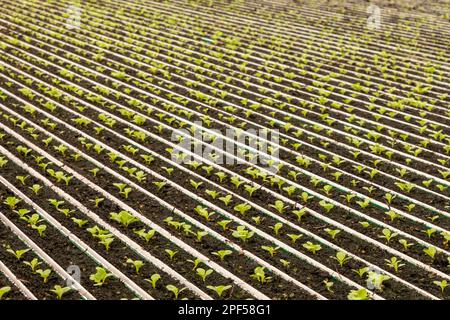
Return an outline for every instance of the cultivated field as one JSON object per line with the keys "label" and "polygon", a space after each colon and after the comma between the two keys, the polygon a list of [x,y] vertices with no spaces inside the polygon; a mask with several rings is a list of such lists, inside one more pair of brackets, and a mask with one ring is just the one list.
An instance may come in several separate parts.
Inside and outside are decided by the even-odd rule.
{"label": "cultivated field", "polygon": [[0,300],[9,299],[350,299],[450,299],[450,95],[450,5],[448,1],[369,1],[183,0],[101,0],[97,1],[41,0],[0,0]]}

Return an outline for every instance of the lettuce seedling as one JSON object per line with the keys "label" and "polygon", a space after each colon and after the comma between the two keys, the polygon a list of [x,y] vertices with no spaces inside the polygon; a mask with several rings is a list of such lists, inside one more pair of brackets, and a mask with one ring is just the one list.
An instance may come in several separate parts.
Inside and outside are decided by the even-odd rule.
{"label": "lettuce seedling", "polygon": [[33,191],[35,195],[38,195],[39,192],[42,188],[42,186],[38,184],[35,184],[32,186],[28,188]]}
{"label": "lettuce seedling", "polygon": [[397,236],[399,234],[395,233],[392,233],[388,228],[387,230],[386,228],[382,230],[382,234],[384,234],[377,237],[386,239],[387,243],[389,243],[391,239]]}
{"label": "lettuce seedling", "polygon": [[335,292],[331,289],[334,284],[333,282],[328,280],[329,279],[326,279],[322,282],[324,283],[327,290],[328,291],[331,293],[333,293]]}
{"label": "lettuce seedling", "polygon": [[273,257],[275,253],[280,247],[266,246],[261,246],[262,249],[268,252],[271,256],[272,257]]}
{"label": "lettuce seedling", "polygon": [[222,220],[216,223],[220,226],[221,226],[224,231],[227,229],[227,225],[233,221],[231,220]]}
{"label": "lettuce seedling", "polygon": [[284,187],[283,190],[284,191],[288,194],[289,197],[293,196],[293,195],[297,189],[295,186],[287,186],[289,187]]}
{"label": "lettuce seedling", "polygon": [[307,192],[302,192],[301,196],[300,194],[300,200],[301,198],[303,202],[306,203],[313,198],[314,198],[314,196],[310,196]]}
{"label": "lettuce seedling", "polygon": [[156,231],[154,229],[150,230],[147,233],[145,230],[145,228],[140,230],[136,230],[133,232],[139,236],[139,237],[143,239],[147,242],[149,242],[154,236]]}
{"label": "lettuce seedling", "polygon": [[399,214],[398,214],[392,210],[390,210],[384,213],[389,216],[391,222],[395,222],[393,221],[398,218],[400,219],[403,217]]}
{"label": "lettuce seedling", "polygon": [[204,183],[202,182],[195,182],[194,180],[190,179],[190,183],[192,187],[193,186],[195,190],[199,190],[197,189]]}
{"label": "lettuce seedling", "polygon": [[371,285],[375,288],[381,291],[382,291],[383,287],[383,282],[388,280],[391,279],[389,276],[375,272],[370,271],[368,274],[367,283]]}
{"label": "lettuce seedling", "polygon": [[283,214],[284,212],[288,207],[289,206],[285,206],[283,202],[279,200],[277,200],[276,199],[275,204],[270,204],[269,207],[271,207],[275,209],[278,213]]}
{"label": "lettuce seedling", "polygon": [[66,202],[62,201],[58,201],[55,199],[48,199],[48,200],[52,206],[53,205],[55,208],[55,209],[59,210],[59,207]]}
{"label": "lettuce seedling", "polygon": [[210,218],[216,213],[212,212],[208,212],[206,207],[201,207],[203,206],[198,205],[194,210],[196,213],[204,218],[208,221],[210,221]]}
{"label": "lettuce seedling", "polygon": [[151,279],[143,279],[148,282],[152,285],[153,289],[156,289],[156,284],[159,279],[160,281],[161,276],[158,274],[154,274],[149,278]]}
{"label": "lettuce seedling", "polygon": [[0,290],[0,300],[2,300],[5,295],[9,292],[11,291],[11,287],[7,286],[3,287],[1,287]]}
{"label": "lettuce seedling", "polygon": [[12,196],[8,197],[7,197],[3,203],[7,205],[12,210],[14,210],[16,208],[17,204],[21,202],[21,200],[15,197],[10,197]]}
{"label": "lettuce seedling", "polygon": [[73,217],[71,219],[74,223],[78,225],[78,227],[83,228],[83,226],[87,224],[88,222],[88,220],[84,220]]}
{"label": "lettuce seedling", "polygon": [[99,244],[102,244],[105,248],[108,253],[109,250],[111,245],[114,240],[113,235],[111,234],[106,234],[104,235],[98,235],[96,236],[100,239]]}
{"label": "lettuce seedling", "polygon": [[232,254],[233,252],[230,250],[218,250],[220,251],[212,252],[212,254],[218,256],[222,262],[223,260],[224,262],[224,258],[228,255]]}
{"label": "lettuce seedling", "polygon": [[128,212],[126,211],[120,211],[119,213],[111,212],[110,215],[110,219],[111,219],[121,224],[125,227],[128,228],[128,226],[132,223],[140,221],[140,220],[136,218]]}
{"label": "lettuce seedling", "polygon": [[313,244],[313,243],[309,241],[303,244],[304,249],[305,248],[309,251],[313,253],[313,254],[317,254],[315,253],[323,248],[318,244]]}
{"label": "lettuce seedling", "polygon": [[434,261],[435,256],[437,252],[437,249],[435,247],[431,246],[425,249],[423,249],[423,252],[427,254],[430,258],[431,256],[432,261]]}
{"label": "lettuce seedling", "polygon": [[2,168],[8,163],[8,159],[7,161],[4,157],[0,157],[0,168]]}
{"label": "lettuce seedling", "polygon": [[56,285],[55,284],[54,289],[50,290],[52,292],[56,294],[58,300],[61,300],[63,295],[71,290],[71,288],[69,287],[62,287],[58,285]]}
{"label": "lettuce seedling", "polygon": [[407,249],[413,245],[413,243],[407,243],[409,242],[405,239],[401,239],[400,238],[399,243],[402,244],[405,250],[409,250]]}
{"label": "lettuce seedling", "polygon": [[221,285],[219,286],[207,286],[208,289],[213,290],[217,294],[219,298],[221,298],[224,292],[232,288],[232,286],[230,285],[225,286]]}
{"label": "lettuce seedling", "polygon": [[220,172],[216,172],[215,175],[219,178],[219,182],[222,183],[223,183],[224,179],[228,176],[223,172],[219,171]]}
{"label": "lettuce seedling", "polygon": [[176,286],[172,285],[168,285],[167,284],[166,289],[174,294],[174,299],[178,299],[179,294],[183,291],[187,289],[187,288],[178,289]]}
{"label": "lettuce seedling", "polygon": [[113,276],[113,274],[112,273],[108,273],[104,268],[100,267],[96,267],[96,273],[91,275],[90,276],[90,280],[94,282],[94,286],[103,286],[105,283],[106,279]]}
{"label": "lettuce seedling", "polygon": [[241,204],[239,204],[234,207],[234,210],[238,212],[242,215],[246,215],[244,214],[252,208],[249,204],[243,203]]}
{"label": "lettuce seedling", "polygon": [[199,275],[202,279],[204,283],[206,281],[206,277],[213,273],[213,270],[211,269],[206,270],[202,268],[198,268],[196,269],[197,275]]}
{"label": "lettuce seedling", "polygon": [[236,230],[233,230],[232,236],[240,239],[244,242],[245,242],[249,239],[254,235],[254,232],[249,230],[247,230],[246,231],[245,226],[238,226]]}
{"label": "lettuce seedling", "polygon": [[391,259],[385,259],[386,263],[389,267],[393,268],[395,272],[398,272],[398,269],[406,264],[401,264],[402,261],[397,259],[396,257],[391,257]]}
{"label": "lettuce seedling", "polygon": [[205,193],[212,197],[214,199],[216,199],[219,195],[220,193],[214,190],[206,190]]}
{"label": "lettuce seedling", "polygon": [[25,181],[29,178],[28,174],[27,176],[16,176],[16,179],[19,180],[22,184],[23,185],[25,186],[26,185]]}
{"label": "lettuce seedling", "polygon": [[333,238],[331,239],[335,239],[336,235],[340,233],[341,231],[339,229],[335,229],[325,228],[324,231],[325,231]]}
{"label": "lettuce seedling", "polygon": [[362,267],[364,268],[356,269],[352,269],[352,271],[358,274],[360,278],[363,278],[364,274],[368,272],[369,270],[369,268],[367,267]]}
{"label": "lettuce seedling", "polygon": [[30,210],[23,208],[22,209],[14,210],[13,211],[18,214],[20,218],[24,217],[26,215],[31,212]]}
{"label": "lettuce seedling", "polygon": [[197,242],[201,242],[203,237],[204,237],[209,234],[208,233],[207,231],[197,231],[197,233],[195,233],[196,239]]}
{"label": "lettuce seedling", "polygon": [[272,278],[273,277],[267,277],[264,270],[265,270],[265,267],[256,267],[254,270],[254,274],[251,275],[252,278],[256,280],[262,284],[269,282]]}
{"label": "lettuce seedling", "polygon": [[220,200],[227,206],[231,203],[232,199],[232,196],[231,195],[227,195],[223,197],[220,197],[219,200]]}
{"label": "lettuce seedling", "polygon": [[426,230],[424,230],[420,231],[423,232],[427,234],[430,239],[431,237],[436,231],[436,229],[430,228]]}
{"label": "lettuce seedling", "polygon": [[303,216],[307,213],[306,211],[306,207],[304,207],[299,210],[293,210],[292,213],[296,215],[297,219],[297,221],[299,221],[300,222]]}
{"label": "lettuce seedling", "polygon": [[245,191],[248,193],[251,198],[253,194],[258,188],[257,186],[245,185],[244,188],[245,186]]}
{"label": "lettuce seedling", "polygon": [[32,259],[34,260],[28,261],[24,261],[23,263],[31,268],[32,272],[35,273],[36,267],[43,263],[41,262],[36,258]]}
{"label": "lettuce seedling", "polygon": [[287,235],[291,240],[292,243],[294,243],[300,238],[304,235],[300,234],[287,234]]}
{"label": "lettuce seedling", "polygon": [[325,209],[328,214],[334,207],[334,205],[330,203],[328,203],[324,200],[321,200],[319,203],[319,205]]}
{"label": "lettuce seedling", "polygon": [[7,249],[7,253],[8,252],[15,256],[17,260],[21,260],[24,254],[31,250],[32,249],[27,249],[19,250],[15,251],[11,249]]}
{"label": "lettuce seedling", "polygon": [[194,259],[196,260],[187,260],[188,262],[193,263],[194,266],[192,270],[195,270],[198,266],[200,263],[204,263],[204,261],[198,258]]}
{"label": "lettuce seedling", "polygon": [[370,226],[370,223],[366,221],[360,221],[359,224],[361,224],[362,227],[367,228]]}
{"label": "lettuce seedling", "polygon": [[43,224],[38,226],[36,225],[32,225],[32,229],[36,230],[38,233],[40,237],[44,237],[45,235],[44,233],[47,228],[47,226]]}
{"label": "lettuce seedling", "polygon": [[35,271],[37,272],[36,273],[40,275],[43,279],[44,283],[47,283],[48,281],[48,279],[52,271],[49,269],[41,270],[43,269],[39,269]]}
{"label": "lettuce seedling", "polygon": [[283,224],[279,222],[277,223],[273,226],[269,226],[269,228],[273,229],[276,236],[277,235],[278,237],[280,229],[283,227]]}
{"label": "lettuce seedling", "polygon": [[367,300],[369,299],[367,290],[363,288],[362,289],[356,290],[351,290],[347,297],[350,300]]}
{"label": "lettuce seedling", "polygon": [[441,292],[444,293],[445,288],[449,285],[448,284],[446,280],[441,280],[443,281],[433,281],[433,285],[434,284],[438,286],[441,288]]}
{"label": "lettuce seedling", "polygon": [[350,257],[348,257],[346,253],[341,251],[337,252],[335,257],[331,257],[336,260],[337,260],[340,266],[343,267],[344,264],[352,258]]}
{"label": "lettuce seedling", "polygon": [[165,251],[169,256],[171,261],[172,259],[173,261],[174,256],[179,252],[177,251],[173,251],[169,249],[165,249]]}
{"label": "lettuce seedling", "polygon": [[146,264],[142,261],[140,260],[136,260],[128,259],[127,258],[126,263],[129,264],[133,265],[137,274],[139,274],[140,269]]}

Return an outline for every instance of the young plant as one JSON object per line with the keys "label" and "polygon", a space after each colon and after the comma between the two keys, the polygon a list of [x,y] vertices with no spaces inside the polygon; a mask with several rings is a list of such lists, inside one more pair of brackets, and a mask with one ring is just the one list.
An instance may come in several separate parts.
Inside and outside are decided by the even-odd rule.
{"label": "young plant", "polygon": [[273,257],[275,253],[280,247],[266,246],[261,246],[261,248],[269,253],[271,257]]}
{"label": "young plant", "polygon": [[269,227],[274,230],[275,235],[277,235],[278,237],[279,233],[279,232],[283,226],[283,224],[279,222],[278,223],[274,224],[276,225],[270,226]]}
{"label": "young plant", "polygon": [[401,239],[400,238],[399,243],[403,245],[404,249],[407,250],[414,244],[412,243],[407,243],[409,242],[405,239]]}
{"label": "young plant", "polygon": [[257,267],[254,269],[254,273],[251,276],[251,277],[259,282],[259,283],[264,284],[268,282],[273,278],[271,277],[267,277],[265,273],[265,267]]}
{"label": "young plant", "polygon": [[423,252],[427,254],[432,260],[433,261],[434,261],[436,253],[437,253],[437,249],[435,247],[431,246],[430,247],[423,249]]}
{"label": "young plant", "polygon": [[252,208],[249,204],[243,203],[241,204],[239,204],[234,207],[234,210],[238,212],[242,215],[244,216],[246,212],[250,210]]}
{"label": "young plant", "polygon": [[372,272],[372,271],[368,273],[367,283],[371,285],[375,288],[381,291],[382,291],[383,287],[383,282],[388,280],[391,279],[389,276],[375,272]]}
{"label": "young plant", "polygon": [[43,263],[41,262],[36,258],[32,259],[34,260],[28,261],[24,261],[23,263],[31,268],[32,272],[35,273],[37,267],[41,264]]}
{"label": "young plant", "polygon": [[133,265],[135,269],[137,275],[138,274],[139,274],[140,269],[145,265],[143,261],[139,260],[137,260],[127,259],[126,263],[129,264]]}
{"label": "young plant", "polygon": [[170,260],[173,260],[175,255],[179,252],[178,251],[174,251],[169,249],[165,249],[165,251],[169,256]]}
{"label": "young plant", "polygon": [[42,188],[42,186],[38,184],[34,184],[33,186],[29,187],[30,191],[31,189],[35,195],[38,195],[39,192]]}
{"label": "young plant", "polygon": [[224,262],[225,257],[232,254],[233,252],[230,250],[218,250],[220,251],[212,252],[212,254],[218,256],[222,262],[223,260]]}
{"label": "young plant", "polygon": [[379,238],[383,238],[386,239],[386,242],[389,243],[391,239],[397,236],[399,234],[395,233],[392,233],[388,228],[387,230],[386,228],[382,230],[382,235],[379,236]]}
{"label": "young plant", "polygon": [[244,243],[254,235],[254,232],[249,230],[247,230],[246,231],[245,226],[238,226],[236,230],[233,230],[232,236],[236,238],[241,239]]}
{"label": "young plant", "polygon": [[334,292],[331,288],[332,288],[334,284],[333,282],[328,280],[329,279],[326,279],[322,282],[324,283],[327,290],[328,291],[331,293],[335,293]]}
{"label": "young plant", "polygon": [[200,276],[200,278],[204,281],[202,282],[206,282],[206,277],[213,273],[213,270],[211,269],[206,270],[202,268],[197,268],[196,271],[198,276]]}
{"label": "young plant", "polygon": [[369,298],[368,293],[366,289],[362,288],[363,289],[355,290],[351,290],[347,297],[350,300],[368,300]]}
{"label": "young plant", "polygon": [[223,286],[225,285],[221,285],[219,286],[207,286],[207,288],[214,291],[218,296],[218,298],[221,298],[224,292],[232,288],[232,286],[231,285]]}
{"label": "young plant", "polygon": [[400,268],[406,264],[404,264],[400,263],[403,261],[397,259],[396,257],[391,257],[391,259],[385,259],[387,266],[388,266],[394,269],[395,272],[398,272],[399,268]]}
{"label": "young plant", "polygon": [[21,202],[21,200],[15,197],[11,196],[9,197],[7,197],[3,203],[7,205],[12,210],[14,210],[16,208],[17,204]]}
{"label": "young plant", "polygon": [[152,229],[147,232],[146,232],[145,228],[140,230],[136,230],[133,232],[143,239],[148,243],[154,236],[156,231],[153,229]]}
{"label": "young plant", "polygon": [[331,239],[335,239],[336,235],[340,233],[341,231],[338,229],[333,229],[327,228],[323,230],[325,231],[333,238]]}
{"label": "young plant", "polygon": [[49,269],[41,270],[43,269],[39,269],[35,271],[37,272],[36,273],[40,275],[43,280],[44,283],[47,283],[48,281],[48,279],[52,271]]}
{"label": "young plant", "polygon": [[104,268],[100,267],[96,267],[96,273],[91,275],[90,276],[90,280],[94,282],[94,286],[102,286],[104,285],[107,278],[111,277],[114,275],[112,273],[108,273]]}
{"label": "young plant", "polygon": [[289,206],[285,206],[283,202],[279,200],[278,200],[274,202],[276,203],[274,204],[270,204],[269,207],[271,207],[275,209],[278,213],[283,214],[284,212],[288,207]]}
{"label": "young plant", "polygon": [[180,289],[173,285],[168,285],[167,284],[166,289],[174,294],[174,299],[178,299],[179,294],[183,291],[187,289],[188,288],[184,288]]}
{"label": "young plant", "polygon": [[64,294],[65,294],[72,290],[71,289],[70,287],[61,287],[60,285],[56,285],[55,284],[54,289],[49,290],[52,292],[56,295],[58,300],[61,300]]}
{"label": "young plant", "polygon": [[156,285],[158,280],[160,280],[161,276],[158,274],[154,274],[149,278],[151,279],[143,279],[148,282],[152,285],[153,290],[154,289],[156,289]]}
{"label": "young plant", "polygon": [[26,253],[32,249],[15,250],[17,251],[15,251],[11,249],[7,249],[7,253],[8,252],[15,256],[17,260],[21,260],[25,253]]}
{"label": "young plant", "polygon": [[119,213],[111,212],[110,215],[110,219],[111,219],[121,224],[125,227],[128,228],[129,225],[135,222],[137,222],[140,220],[136,218],[128,212],[126,211],[120,211]]}
{"label": "young plant", "polygon": [[198,266],[200,263],[204,263],[204,261],[198,258],[194,260],[186,260],[189,262],[193,264],[194,265],[192,270],[196,270]]}
{"label": "young plant", "polygon": [[318,244],[313,244],[313,243],[309,241],[303,244],[304,249],[305,248],[309,251],[313,253],[313,254],[317,254],[315,253],[323,248]]}
{"label": "young plant", "polygon": [[0,290],[0,300],[2,300],[5,295],[11,291],[11,287],[7,286],[3,287],[1,287]]}
{"label": "young plant", "polygon": [[334,207],[334,205],[330,203],[327,203],[325,200],[321,200],[319,203],[320,206],[324,208],[327,213],[329,213]]}
{"label": "young plant", "polygon": [[297,221],[300,222],[303,216],[307,213],[306,208],[307,207],[304,207],[299,210],[293,210],[292,213],[297,217]]}
{"label": "young plant", "polygon": [[363,278],[364,274],[366,274],[369,270],[369,268],[368,267],[365,267],[357,269],[352,269],[352,271],[358,274],[361,279]]}
{"label": "young plant", "polygon": [[434,284],[440,287],[442,293],[444,293],[445,288],[448,286],[448,282],[445,280],[441,280],[443,281],[433,281],[433,285]]}
{"label": "young plant", "polygon": [[352,258],[350,257],[348,257],[347,254],[341,251],[337,252],[335,257],[331,257],[336,260],[337,260],[340,266],[343,267],[344,264]]}

